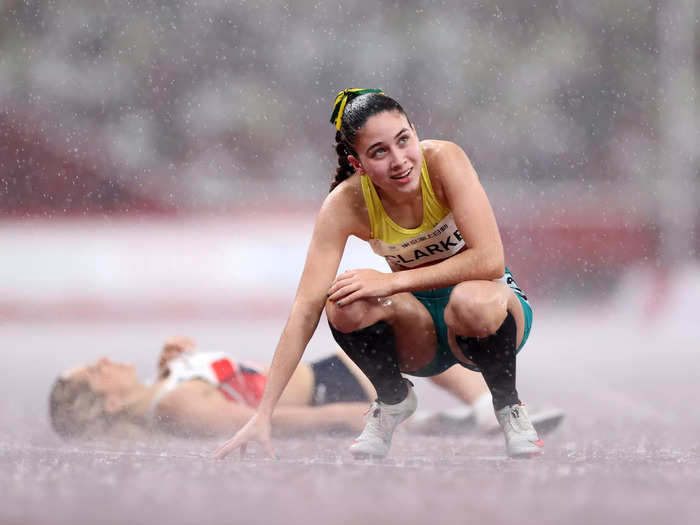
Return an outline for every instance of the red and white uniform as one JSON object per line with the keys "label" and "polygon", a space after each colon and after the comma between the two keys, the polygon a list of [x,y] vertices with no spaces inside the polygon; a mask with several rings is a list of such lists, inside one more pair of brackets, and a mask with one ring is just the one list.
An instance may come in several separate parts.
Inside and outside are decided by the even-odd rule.
{"label": "red and white uniform", "polygon": [[183,354],[167,363],[169,372],[168,376],[152,401],[150,412],[152,416],[159,401],[165,394],[171,391],[181,382],[194,379],[203,380],[218,388],[228,400],[246,405],[254,409],[259,405],[267,379],[262,367],[258,363],[248,362],[238,363],[222,352],[198,352]]}

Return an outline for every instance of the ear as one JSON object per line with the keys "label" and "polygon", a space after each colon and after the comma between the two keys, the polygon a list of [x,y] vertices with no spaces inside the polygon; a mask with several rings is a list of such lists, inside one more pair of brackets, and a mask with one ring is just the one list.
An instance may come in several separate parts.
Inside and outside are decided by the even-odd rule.
{"label": "ear", "polygon": [[364,171],[360,162],[357,158],[352,155],[348,155],[348,160],[355,170],[357,172],[363,173]]}

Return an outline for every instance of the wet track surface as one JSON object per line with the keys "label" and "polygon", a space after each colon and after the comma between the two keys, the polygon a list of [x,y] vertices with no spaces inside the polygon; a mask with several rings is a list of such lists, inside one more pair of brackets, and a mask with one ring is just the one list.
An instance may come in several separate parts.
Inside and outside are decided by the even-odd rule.
{"label": "wet track surface", "polygon": [[[159,342],[170,333],[191,333],[203,346],[230,349],[233,341],[241,350],[232,352],[265,361],[283,322],[279,320],[248,322],[52,323],[0,324],[0,344],[8,361],[0,390],[3,400],[0,421],[0,523],[418,523],[694,523],[700,508],[696,496],[700,490],[700,424],[694,404],[699,336],[677,328],[673,319],[644,323],[600,310],[539,310],[534,335],[519,360],[519,389],[524,402],[562,406],[568,414],[561,427],[545,437],[546,455],[530,460],[507,460],[501,437],[485,438],[465,431],[465,435],[417,436],[405,431],[397,433],[389,459],[356,463],[347,452],[350,435],[318,435],[274,441],[280,460],[267,460],[255,446],[242,461],[236,456],[218,462],[209,458],[218,441],[189,441],[172,438],[136,442],[64,443],[50,432],[46,415],[46,396],[52,379],[63,367],[104,354],[136,363],[143,377],[153,368]],[[423,381],[416,385],[422,409],[458,404]],[[323,330],[313,338],[306,360],[328,353],[327,335]],[[673,353],[673,366],[659,366],[660,352]]]}

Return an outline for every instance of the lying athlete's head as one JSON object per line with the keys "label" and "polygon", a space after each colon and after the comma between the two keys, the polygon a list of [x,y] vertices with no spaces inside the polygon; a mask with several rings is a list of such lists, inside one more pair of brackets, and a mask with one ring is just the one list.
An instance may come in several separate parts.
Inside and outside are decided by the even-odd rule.
{"label": "lying athlete's head", "polygon": [[135,368],[131,365],[116,363],[104,358],[90,365],[77,367],[65,372],[54,382],[49,399],[49,413],[52,426],[59,435],[66,438],[91,438],[106,434],[123,420],[125,401],[138,383]]}
{"label": "lying athlete's head", "polygon": [[382,175],[385,179],[400,172],[400,159],[384,156],[390,149],[392,144],[400,140],[402,145],[413,139],[410,162],[414,162],[416,150],[420,158],[418,143],[414,129],[400,104],[379,90],[368,89],[342,90],[336,98],[331,121],[336,127],[336,149],[339,167],[330,188],[331,192],[341,182],[349,177],[358,169],[372,175],[376,172],[381,180]]}

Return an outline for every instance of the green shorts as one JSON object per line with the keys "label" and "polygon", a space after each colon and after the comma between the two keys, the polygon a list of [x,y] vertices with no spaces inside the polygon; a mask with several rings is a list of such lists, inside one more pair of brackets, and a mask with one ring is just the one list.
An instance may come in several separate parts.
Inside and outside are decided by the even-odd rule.
{"label": "green shorts", "polygon": [[[404,373],[415,376],[427,377],[436,375],[446,370],[455,364],[459,364],[474,371],[480,371],[477,367],[458,361],[450,349],[448,341],[447,328],[444,318],[444,311],[454,286],[449,287],[412,293],[427,309],[433,320],[437,338],[437,348],[435,358],[428,364],[420,370]],[[501,279],[509,285],[519,299],[523,309],[525,324],[523,338],[515,354],[521,350],[528,338],[531,329],[533,316],[532,309],[525,295],[515,282],[510,272],[506,268],[506,273]]]}

